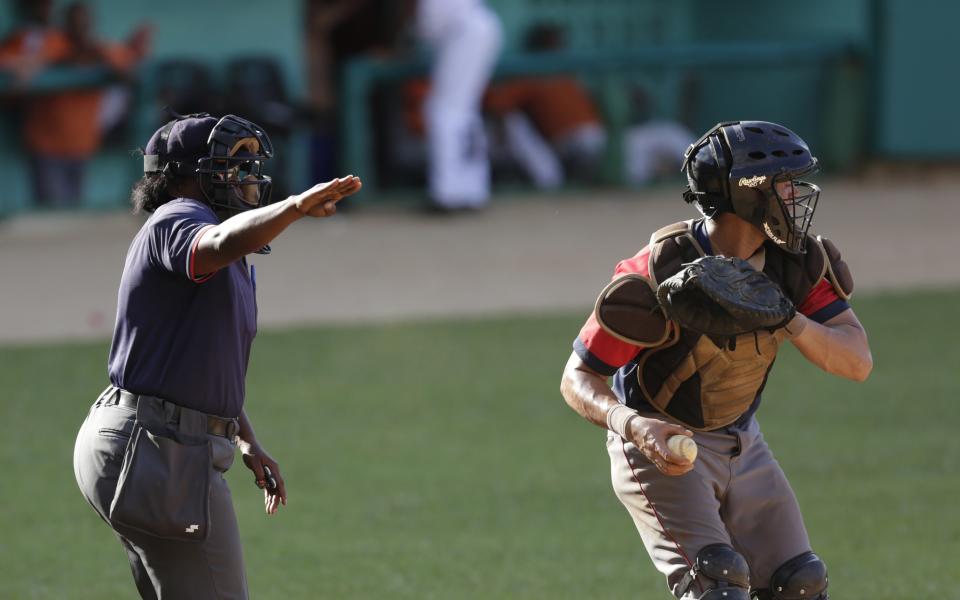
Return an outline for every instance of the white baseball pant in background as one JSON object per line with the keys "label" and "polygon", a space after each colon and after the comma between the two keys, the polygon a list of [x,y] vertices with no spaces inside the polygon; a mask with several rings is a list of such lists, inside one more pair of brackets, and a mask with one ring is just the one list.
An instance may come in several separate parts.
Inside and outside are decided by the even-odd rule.
{"label": "white baseball pant in background", "polygon": [[420,0],[417,13],[417,30],[422,39],[430,45],[434,53],[430,91],[424,106],[424,111],[428,148],[428,179],[431,201],[446,208],[480,207],[488,201],[490,194],[490,166],[486,139],[481,114],[481,100],[502,45],[502,27],[498,17],[481,0]]}

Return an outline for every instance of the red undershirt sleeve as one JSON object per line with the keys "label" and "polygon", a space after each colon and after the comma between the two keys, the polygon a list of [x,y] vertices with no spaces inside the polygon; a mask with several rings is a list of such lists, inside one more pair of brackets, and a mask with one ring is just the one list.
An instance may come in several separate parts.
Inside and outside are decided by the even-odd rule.
{"label": "red undershirt sleeve", "polygon": [[836,292],[828,280],[823,279],[812,289],[806,298],[797,308],[798,312],[819,323],[823,323],[850,308],[849,304],[838,296]]}

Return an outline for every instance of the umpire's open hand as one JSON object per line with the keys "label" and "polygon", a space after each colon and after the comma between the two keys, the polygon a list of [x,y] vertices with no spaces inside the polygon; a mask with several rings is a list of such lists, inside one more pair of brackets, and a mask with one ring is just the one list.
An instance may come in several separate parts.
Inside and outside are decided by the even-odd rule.
{"label": "umpire's open hand", "polygon": [[264,490],[265,509],[267,514],[275,514],[281,504],[285,506],[287,502],[287,497],[284,480],[281,474],[278,463],[259,445],[244,443],[240,444],[244,464],[254,473],[256,485]]}
{"label": "umpire's open hand", "polygon": [[630,439],[640,450],[662,473],[672,476],[682,475],[693,469],[694,463],[681,455],[675,454],[668,449],[667,439],[674,435],[680,435],[693,436],[692,432],[681,426],[658,419],[639,417],[631,420],[629,435]]}
{"label": "umpire's open hand", "polygon": [[290,197],[287,202],[292,202],[297,211],[302,214],[314,217],[325,217],[333,215],[336,211],[336,203],[342,199],[355,193],[361,189],[362,185],[360,178],[352,175],[347,176],[315,185],[311,188],[299,194]]}

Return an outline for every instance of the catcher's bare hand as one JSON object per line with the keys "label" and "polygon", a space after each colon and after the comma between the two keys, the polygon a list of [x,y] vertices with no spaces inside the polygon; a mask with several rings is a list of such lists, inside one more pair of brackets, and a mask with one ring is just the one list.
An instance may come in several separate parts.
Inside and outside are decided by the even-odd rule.
{"label": "catcher's bare hand", "polygon": [[359,177],[350,175],[335,179],[328,182],[318,184],[303,192],[290,198],[296,210],[302,214],[314,217],[327,217],[333,215],[336,211],[336,203],[342,199],[355,193],[361,189],[362,183]]}
{"label": "catcher's bare hand", "polygon": [[631,420],[629,435],[630,439],[651,462],[665,475],[674,476],[682,475],[693,469],[694,464],[681,455],[675,454],[667,448],[667,439],[674,435],[680,435],[693,436],[692,432],[681,426],[657,419],[640,417]]}

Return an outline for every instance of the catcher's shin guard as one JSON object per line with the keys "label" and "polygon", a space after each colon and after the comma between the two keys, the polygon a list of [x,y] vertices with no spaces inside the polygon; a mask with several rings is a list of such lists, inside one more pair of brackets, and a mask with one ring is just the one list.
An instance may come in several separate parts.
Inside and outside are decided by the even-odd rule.
{"label": "catcher's shin guard", "polygon": [[769,588],[756,590],[755,597],[759,600],[830,600],[827,592],[828,580],[826,565],[812,552],[806,552],[789,560],[778,568],[771,577]]}
{"label": "catcher's shin guard", "polygon": [[677,597],[682,597],[697,581],[709,588],[699,596],[699,600],[749,600],[749,568],[744,557],[727,544],[717,543],[705,546],[697,554],[694,567],[680,580],[675,591]]}

